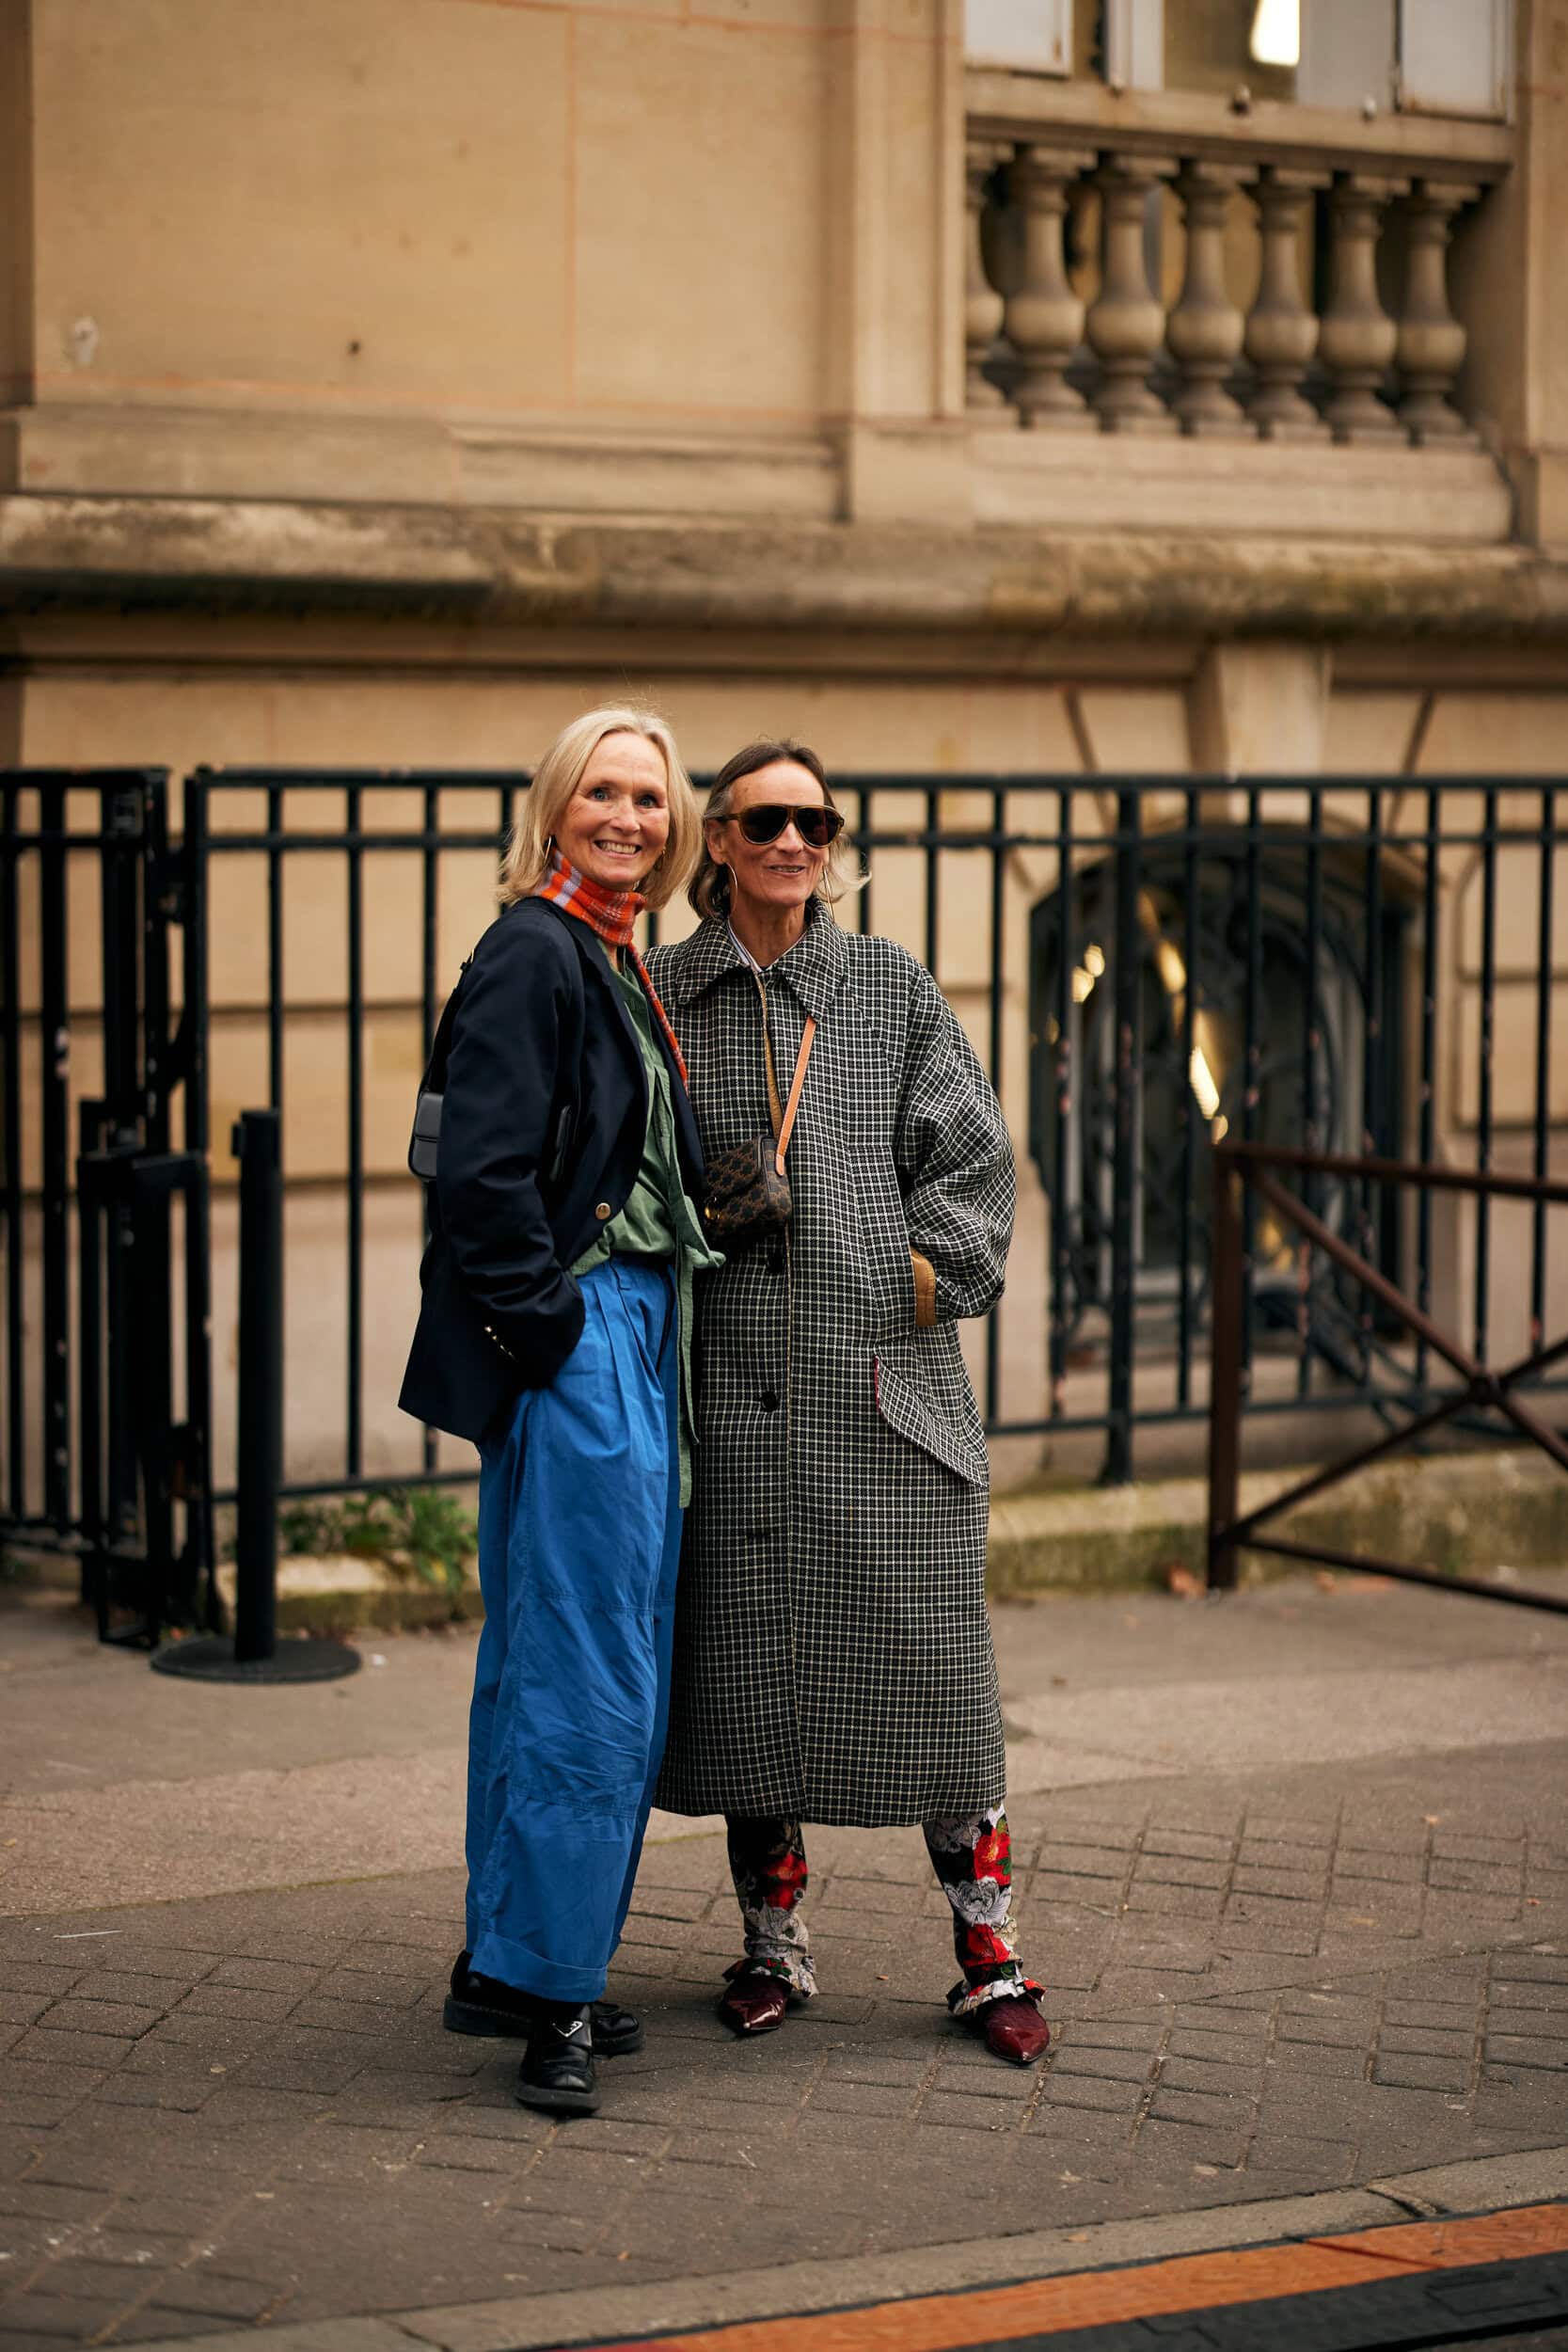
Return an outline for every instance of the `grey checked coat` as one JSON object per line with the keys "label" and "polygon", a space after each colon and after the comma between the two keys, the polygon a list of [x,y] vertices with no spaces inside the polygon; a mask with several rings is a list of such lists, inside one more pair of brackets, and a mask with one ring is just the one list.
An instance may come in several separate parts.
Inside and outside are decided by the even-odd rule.
{"label": "grey checked coat", "polygon": [[[789,1237],[752,1245],[698,1284],[695,1481],[678,1603],[673,1713],[657,1803],[673,1810],[879,1826],[971,1813],[1005,1795],[1004,1737],[984,1581],[989,1472],[982,1427],[954,1323],[985,1311],[1000,1294],[1015,1201],[1011,1149],[995,1097],[958,1022],[928,974],[896,943],[846,933],[814,899],[803,936],[757,980],[720,921],[652,957],[652,974],[686,1055],[694,1106],[706,1154],[768,1129],[761,1022],[766,1011],[780,1094],[786,1092],[808,1010],[819,1024],[787,1161],[795,1208]],[[918,1328],[913,1248],[935,1268],[935,1326]]]}

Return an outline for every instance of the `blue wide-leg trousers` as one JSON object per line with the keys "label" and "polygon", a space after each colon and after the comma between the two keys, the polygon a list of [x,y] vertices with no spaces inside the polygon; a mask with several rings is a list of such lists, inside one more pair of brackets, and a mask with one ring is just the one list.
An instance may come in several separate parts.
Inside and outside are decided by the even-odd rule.
{"label": "blue wide-leg trousers", "polygon": [[550,1387],[522,1393],[504,1435],[482,1447],[478,1559],[485,1611],[470,1715],[467,1939],[474,1969],[546,1999],[580,2004],[599,1996],[626,1917],[667,1732],[675,1586],[680,1553],[678,1311],[672,1271],[657,1263],[610,1260],[581,1279],[587,1318],[579,1343]]}

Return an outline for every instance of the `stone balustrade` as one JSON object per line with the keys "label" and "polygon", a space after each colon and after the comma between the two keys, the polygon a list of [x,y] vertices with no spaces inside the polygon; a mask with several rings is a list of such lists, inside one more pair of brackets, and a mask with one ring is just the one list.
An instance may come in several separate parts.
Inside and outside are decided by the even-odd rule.
{"label": "stone balustrade", "polygon": [[[1394,120],[1357,141],[1342,116],[1315,137],[1308,110],[1273,107],[1267,125],[1207,117],[1182,132],[1180,103],[1163,98],[1148,119],[1110,135],[1084,92],[1053,91],[1051,120],[1020,119],[1013,77],[988,76],[972,95],[968,142],[967,389],[974,418],[1035,429],[1449,446],[1474,437],[1456,395],[1468,341],[1450,296],[1449,259],[1454,226],[1509,169],[1508,133],[1494,126],[1423,126]],[[1101,91],[1098,113],[1116,110]]]}

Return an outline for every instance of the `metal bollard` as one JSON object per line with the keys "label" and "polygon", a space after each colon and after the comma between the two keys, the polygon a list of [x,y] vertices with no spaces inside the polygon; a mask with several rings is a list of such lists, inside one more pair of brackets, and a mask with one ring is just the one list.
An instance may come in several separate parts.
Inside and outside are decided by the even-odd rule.
{"label": "metal bollard", "polygon": [[244,1111],[232,1131],[232,1148],[239,1166],[240,1251],[236,1557],[234,1657],[238,1664],[271,1660],[277,1648],[277,1504],[282,1471],[283,1278],[280,1114],[274,1108]]}
{"label": "metal bollard", "polygon": [[283,1199],[280,1115],[275,1108],[244,1111],[232,1130],[232,1149],[239,1165],[240,1249],[235,1628],[233,1637],[211,1636],[166,1642],[151,1657],[154,1670],[183,1677],[255,1683],[318,1681],[338,1678],[359,1669],[360,1654],[344,1643],[324,1638],[290,1638],[279,1646],[277,1635],[277,1518],[282,1474],[283,1362]]}

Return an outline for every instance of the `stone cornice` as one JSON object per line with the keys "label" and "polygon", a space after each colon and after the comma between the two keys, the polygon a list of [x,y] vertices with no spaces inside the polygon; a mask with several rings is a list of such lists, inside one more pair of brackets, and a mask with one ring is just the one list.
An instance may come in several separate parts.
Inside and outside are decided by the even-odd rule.
{"label": "stone cornice", "polygon": [[871,630],[1119,638],[1294,635],[1322,639],[1559,643],[1568,640],[1568,561],[1523,548],[1212,533],[1056,531],[1044,527],[910,527],[874,523],[552,519],[515,509],[16,495],[0,499],[0,614],[102,611],[296,615],[346,613],[511,627]]}

